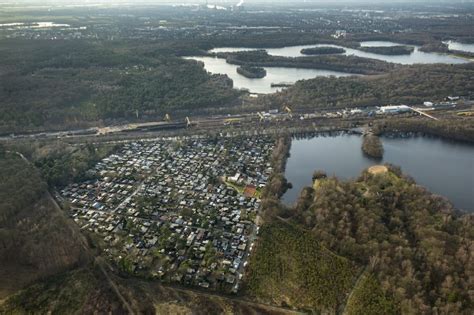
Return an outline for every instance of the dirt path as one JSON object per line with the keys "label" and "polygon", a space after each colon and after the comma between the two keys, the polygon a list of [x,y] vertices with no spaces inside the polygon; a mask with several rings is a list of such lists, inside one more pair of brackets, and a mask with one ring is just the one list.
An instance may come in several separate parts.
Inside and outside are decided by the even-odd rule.
{"label": "dirt path", "polygon": [[96,257],[95,261],[106,278],[108,283],[122,303],[125,308],[127,309],[129,315],[130,314],[135,314],[135,313],[132,308],[128,302],[121,293],[119,289],[113,280],[112,280],[107,271],[104,267],[105,262],[104,262],[102,257]]}
{"label": "dirt path", "polygon": [[341,313],[343,315],[347,314],[347,306],[355,290],[359,285],[361,281],[366,274],[368,269],[368,266],[366,266],[361,272],[356,281],[351,291],[347,297],[344,307]]}

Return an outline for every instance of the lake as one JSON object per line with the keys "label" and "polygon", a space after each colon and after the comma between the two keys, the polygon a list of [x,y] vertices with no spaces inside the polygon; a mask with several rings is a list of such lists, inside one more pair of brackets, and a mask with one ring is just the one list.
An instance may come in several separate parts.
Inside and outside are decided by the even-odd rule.
{"label": "lake", "polygon": [[206,71],[215,74],[215,73],[226,74],[233,80],[234,87],[238,89],[247,89],[252,93],[259,93],[264,94],[273,93],[281,90],[281,88],[271,87],[271,83],[294,83],[299,80],[314,78],[318,76],[334,76],[338,77],[354,75],[347,73],[325,70],[294,68],[272,67],[265,67],[267,73],[266,77],[259,79],[253,79],[244,77],[236,72],[237,65],[228,64],[225,59],[210,57],[184,57],[187,59],[191,59],[203,62]]}
{"label": "lake", "polygon": [[[236,72],[238,66],[229,64],[223,58],[205,57],[198,56],[194,57],[184,57],[187,59],[192,59],[203,62],[206,70],[211,73],[227,74],[233,80],[235,89],[246,89],[253,93],[267,94],[277,92],[283,88],[270,87],[272,83],[287,83],[292,84],[299,80],[311,79],[320,76],[333,76],[338,77],[355,75],[348,73],[316,69],[312,69],[273,67],[265,67],[267,71],[267,77],[259,79],[252,79],[244,77]],[[271,55],[289,57],[302,57],[301,50],[306,48],[326,46],[342,48],[346,50],[345,55],[350,55],[387,61],[387,62],[403,64],[419,64],[439,63],[456,64],[469,62],[468,60],[457,57],[435,53],[427,53],[420,51],[418,47],[414,46],[415,50],[410,55],[392,56],[383,55],[364,52],[356,49],[352,49],[334,45],[316,44],[318,45],[306,45],[290,46],[279,48],[270,48],[264,49]],[[228,52],[251,51],[258,50],[257,48],[235,47],[222,47],[210,50],[211,53]],[[381,41],[368,41],[361,42],[361,46],[386,46],[401,45],[393,42]]]}
{"label": "lake", "polygon": [[382,138],[385,152],[383,161],[375,161],[368,158],[361,152],[362,137],[358,135],[340,134],[338,135],[324,136],[320,135],[316,137],[303,139],[293,139],[290,153],[291,155],[287,162],[285,176],[294,186],[281,198],[285,203],[290,204],[294,203],[303,188],[311,185],[311,178],[314,170],[323,170],[330,176],[334,175],[343,179],[357,178],[363,170],[374,164],[390,163],[401,167],[403,172],[414,178],[417,183],[424,186],[434,193],[447,197],[456,208],[474,213],[474,145],[448,141],[436,138],[424,137],[402,138]]}
{"label": "lake", "polygon": [[[289,57],[301,57],[306,55],[301,54],[301,50],[304,49],[314,47],[334,47],[346,49],[345,55],[352,55],[360,57],[375,59],[393,63],[397,63],[406,65],[419,64],[431,64],[435,63],[456,64],[466,63],[470,61],[459,57],[436,53],[428,53],[420,51],[418,46],[412,46],[416,49],[409,55],[404,55],[392,56],[370,53],[358,50],[335,45],[319,44],[314,45],[305,45],[291,46],[279,48],[266,48],[265,50],[271,55]],[[385,41],[368,41],[359,43],[364,47],[390,46],[403,45],[397,43]],[[210,52],[232,52],[256,50],[256,48],[234,47],[222,47],[211,50]]]}

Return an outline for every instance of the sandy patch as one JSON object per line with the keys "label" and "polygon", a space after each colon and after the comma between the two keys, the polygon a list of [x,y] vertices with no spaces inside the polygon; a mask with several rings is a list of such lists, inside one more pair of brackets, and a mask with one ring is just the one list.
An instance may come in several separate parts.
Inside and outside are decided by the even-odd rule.
{"label": "sandy patch", "polygon": [[376,165],[369,168],[368,171],[370,174],[374,174],[374,175],[386,173],[388,172],[388,168],[386,166],[380,165]]}

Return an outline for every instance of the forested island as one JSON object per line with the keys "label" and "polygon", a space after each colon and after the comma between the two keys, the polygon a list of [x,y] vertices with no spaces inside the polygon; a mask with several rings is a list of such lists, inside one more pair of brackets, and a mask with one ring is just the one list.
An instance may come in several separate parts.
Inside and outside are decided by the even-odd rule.
{"label": "forested island", "polygon": [[409,55],[414,51],[414,47],[410,46],[399,45],[395,46],[391,46],[385,47],[386,46],[376,47],[362,47],[358,48],[359,50],[371,53],[385,55]]}
{"label": "forested island", "polygon": [[383,158],[384,150],[383,145],[379,137],[372,134],[366,134],[368,135],[364,135],[362,145],[362,150],[364,154],[372,158],[377,159],[381,159]]}
{"label": "forested island", "polygon": [[236,71],[240,74],[248,78],[264,78],[266,75],[266,71],[265,69],[261,67],[241,66],[239,67],[238,67]]}
{"label": "forested island", "polygon": [[301,54],[308,55],[321,55],[336,54],[340,54],[345,53],[345,49],[336,47],[325,46],[323,47],[316,47],[303,49],[301,50]]}

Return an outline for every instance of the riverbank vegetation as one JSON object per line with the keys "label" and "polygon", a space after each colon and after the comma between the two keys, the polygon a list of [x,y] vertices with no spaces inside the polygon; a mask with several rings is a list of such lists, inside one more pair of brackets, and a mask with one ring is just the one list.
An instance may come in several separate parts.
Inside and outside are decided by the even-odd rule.
{"label": "riverbank vegetation", "polygon": [[261,67],[255,67],[243,66],[239,66],[236,71],[240,74],[248,78],[263,78],[265,77],[267,73],[265,69]]}
{"label": "riverbank vegetation", "polygon": [[358,48],[359,50],[371,53],[385,55],[409,55],[414,51],[414,47],[399,45],[395,46],[390,46],[384,47],[386,46],[378,47],[362,47]]}
{"label": "riverbank vegetation", "polygon": [[262,209],[261,214],[262,221],[271,221],[277,213],[281,213],[284,208],[279,201],[280,197],[286,192],[290,185],[285,178],[284,174],[287,158],[288,158],[291,144],[291,136],[283,136],[276,139],[276,144],[271,157],[271,163],[273,171],[269,178],[267,185],[263,190],[261,196]]}
{"label": "riverbank vegetation", "polygon": [[301,54],[306,55],[321,55],[336,54],[340,54],[345,53],[345,49],[336,47],[324,46],[326,47],[316,47],[303,49],[301,50]]}
{"label": "riverbank vegetation", "polygon": [[372,158],[377,159],[381,159],[383,158],[384,150],[383,145],[380,139],[380,138],[375,135],[371,134],[366,134],[368,135],[364,135],[361,149],[364,153],[366,155]]}
{"label": "riverbank vegetation", "polygon": [[411,133],[419,133],[444,138],[449,140],[453,140],[474,143],[474,121],[469,118],[458,118],[454,119],[444,119],[439,121],[414,119],[391,119],[378,122],[374,125],[374,132],[380,135],[383,134]]}

